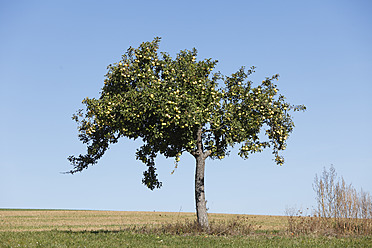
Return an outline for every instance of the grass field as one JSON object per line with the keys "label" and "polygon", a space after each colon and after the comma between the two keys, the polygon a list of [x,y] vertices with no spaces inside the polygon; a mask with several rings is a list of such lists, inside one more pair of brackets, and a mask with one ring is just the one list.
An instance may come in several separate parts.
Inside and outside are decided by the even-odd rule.
{"label": "grass field", "polygon": [[[201,233],[196,235],[184,234],[174,235],[151,228],[169,224],[191,222],[195,219],[195,213],[138,212],[106,211],[45,210],[0,210],[0,247],[372,247],[372,237],[345,237],[339,238],[329,237],[293,236],[286,233],[287,218],[282,216],[263,216],[219,214],[209,214],[211,222],[220,223],[234,223],[238,220],[251,226],[252,234],[248,235],[209,235]],[[146,227],[146,232],[135,230],[134,227]]]}

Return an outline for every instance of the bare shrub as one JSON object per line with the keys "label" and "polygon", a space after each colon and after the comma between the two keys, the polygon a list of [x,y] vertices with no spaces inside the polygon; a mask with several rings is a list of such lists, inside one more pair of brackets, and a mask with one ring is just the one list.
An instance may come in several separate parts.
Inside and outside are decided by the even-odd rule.
{"label": "bare shrub", "polygon": [[321,176],[316,175],[314,181],[313,188],[316,194],[317,207],[313,211],[312,215],[304,216],[301,211],[287,210],[286,214],[288,218],[288,231],[293,234],[305,234],[340,235],[372,235],[372,199],[370,193],[366,192],[362,190],[358,191],[351,184],[347,184],[343,177],[337,177],[337,173],[332,165],[328,172],[325,168]]}

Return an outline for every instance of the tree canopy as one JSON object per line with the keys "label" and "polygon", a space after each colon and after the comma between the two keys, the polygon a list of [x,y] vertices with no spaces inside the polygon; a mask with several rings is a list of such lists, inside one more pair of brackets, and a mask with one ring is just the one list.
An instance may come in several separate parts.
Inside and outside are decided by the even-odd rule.
{"label": "tree canopy", "polygon": [[[266,148],[271,148],[276,163],[281,166],[285,160],[279,153],[286,148],[286,140],[295,127],[289,112],[306,109],[303,105],[295,106],[287,103],[284,96],[278,94],[278,89],[275,83],[279,75],[266,78],[256,87],[248,78],[254,71],[254,66],[248,69],[242,67],[230,76],[224,76],[220,72],[212,73],[218,61],[210,59],[197,60],[197,49],[180,51],[174,59],[166,52],[158,52],[160,38],[156,37],[152,42],[144,42],[137,48],[130,47],[119,62],[108,66],[108,70],[99,99],[87,98],[83,100],[87,110],[79,110],[73,117],[79,124],[79,139],[87,145],[87,154],[68,157],[74,167],[69,173],[78,172],[96,163],[104,154],[111,144],[116,143],[122,137],[133,139],[141,138],[144,144],[136,151],[136,158],[146,164],[148,168],[144,173],[143,183],[152,190],[163,186],[157,177],[155,159],[158,154],[174,158],[177,163],[182,153],[188,152],[194,156],[203,155],[203,158],[222,159],[229,154],[231,147],[238,146],[238,154],[246,160],[252,153],[260,152]],[[266,138],[260,137],[263,130]]]}

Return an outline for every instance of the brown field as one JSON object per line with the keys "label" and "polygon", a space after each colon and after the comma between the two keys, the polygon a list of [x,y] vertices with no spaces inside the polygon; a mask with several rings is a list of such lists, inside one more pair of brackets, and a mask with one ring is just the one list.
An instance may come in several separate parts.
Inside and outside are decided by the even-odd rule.
{"label": "brown field", "polygon": [[[193,221],[196,217],[194,213],[158,212],[141,212],[119,211],[66,210],[0,210],[0,232],[5,231],[36,231],[59,230],[70,230],[74,231],[85,230],[120,230],[124,228],[132,226],[151,225],[156,225],[181,222],[189,221]],[[271,231],[276,231],[285,230],[287,223],[287,218],[283,216],[240,215],[234,214],[217,214],[211,213],[209,216],[211,222],[224,222],[233,221],[239,219],[251,225],[254,230]]]}

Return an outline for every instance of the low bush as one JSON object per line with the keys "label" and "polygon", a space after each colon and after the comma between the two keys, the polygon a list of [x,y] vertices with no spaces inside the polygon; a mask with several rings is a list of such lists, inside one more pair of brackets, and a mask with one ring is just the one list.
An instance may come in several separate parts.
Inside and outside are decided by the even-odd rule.
{"label": "low bush", "polygon": [[248,235],[253,233],[253,226],[249,222],[247,218],[238,216],[235,220],[217,221],[210,221],[210,230],[203,230],[198,224],[195,220],[186,220],[183,222],[178,221],[174,223],[169,223],[158,225],[150,225],[134,226],[128,227],[124,230],[142,233],[154,233],[161,234],[182,235],[186,236],[191,235],[202,235],[202,234],[218,236],[229,236]]}

